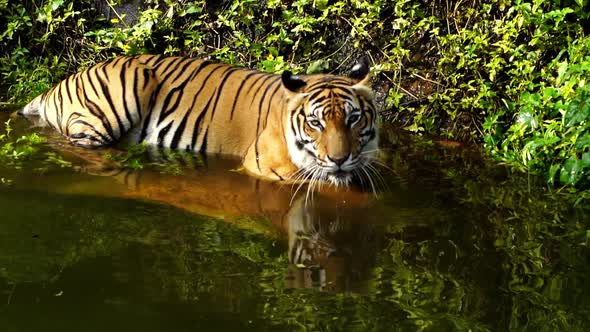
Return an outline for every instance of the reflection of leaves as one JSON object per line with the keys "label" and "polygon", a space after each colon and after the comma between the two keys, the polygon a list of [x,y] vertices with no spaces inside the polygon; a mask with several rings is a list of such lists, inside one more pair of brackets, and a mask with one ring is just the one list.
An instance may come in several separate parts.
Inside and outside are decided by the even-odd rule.
{"label": "reflection of leaves", "polygon": [[15,139],[9,135],[12,131],[10,125],[10,120],[5,123],[5,128],[6,134],[0,137],[0,142],[4,142],[0,146],[0,161],[3,165],[18,169],[22,169],[25,162],[39,158],[38,153],[40,150],[41,144],[45,142],[44,138],[35,133],[23,135]]}
{"label": "reflection of leaves", "polygon": [[162,148],[163,149],[149,147],[146,143],[129,145],[125,151],[115,151],[103,154],[104,159],[112,160],[118,162],[121,168],[135,171],[150,167],[156,169],[164,174],[178,175],[182,175],[186,167],[191,168],[202,167],[204,163],[200,155],[190,152],[173,150]]}
{"label": "reflection of leaves", "polygon": [[54,152],[48,152],[45,154],[46,160],[45,158],[45,163],[48,164],[55,165],[61,168],[68,168],[72,167],[72,163],[63,159],[61,156]]}
{"label": "reflection of leaves", "polygon": [[[551,191],[536,177],[516,172],[512,174],[497,167],[487,167],[485,161],[465,150],[449,149],[421,144],[391,132],[383,143],[386,150],[389,141],[396,147],[391,149],[390,164],[403,183],[416,183],[432,190],[444,203],[457,202],[462,215],[473,222],[451,231],[472,240],[468,241],[454,240],[461,250],[453,270],[438,267],[433,263],[441,259],[433,254],[433,241],[414,242],[397,240],[390,245],[391,260],[397,262],[388,269],[388,259],[378,263],[382,273],[381,284],[397,279],[391,299],[403,304],[413,303],[404,310],[421,310],[423,316],[434,318],[443,311],[464,308],[456,317],[458,321],[477,314],[476,308],[465,305],[479,302],[475,299],[488,297],[492,301],[508,301],[503,314],[507,318],[492,330],[506,330],[509,326],[516,330],[552,330],[583,331],[590,327],[590,288],[587,281],[590,270],[585,259],[590,253],[588,246],[590,219],[586,212],[590,192],[569,190]],[[563,181],[575,181],[565,176],[582,177],[581,169],[590,168],[590,154],[584,152],[581,156],[569,158],[564,166],[556,164],[550,168],[554,175],[559,171]],[[476,278],[480,270],[487,270],[485,263],[475,264],[485,252],[500,253],[483,259],[491,264],[487,269],[490,279],[496,272],[501,283],[494,286],[505,289],[499,294],[485,293],[479,282],[469,283],[465,276]],[[437,307],[436,299],[440,291],[436,286],[441,281],[446,284],[443,293],[446,297],[443,307]],[[538,149],[555,139],[539,137],[539,145],[529,147]],[[461,290],[466,291],[463,296],[450,297],[447,292],[454,291],[459,295]],[[445,233],[434,230],[439,243]],[[391,291],[392,287],[380,287],[381,292]],[[484,251],[475,250],[472,245]],[[428,283],[419,284],[422,279]]]}

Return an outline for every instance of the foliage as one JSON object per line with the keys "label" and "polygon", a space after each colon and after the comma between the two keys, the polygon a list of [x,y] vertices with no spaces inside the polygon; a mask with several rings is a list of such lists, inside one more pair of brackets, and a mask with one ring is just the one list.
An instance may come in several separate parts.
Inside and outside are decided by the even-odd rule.
{"label": "foliage", "polygon": [[36,168],[40,171],[45,171],[48,167],[57,166],[61,168],[70,167],[72,164],[64,160],[59,155],[54,152],[47,152],[41,153],[45,139],[36,133],[32,133],[15,137],[10,134],[14,131],[11,126],[11,120],[7,120],[4,124],[4,133],[0,132],[0,164],[5,168],[21,169],[26,165],[30,165],[26,162],[33,161],[40,161],[44,166]]}
{"label": "foliage", "polygon": [[588,102],[590,95],[590,89],[586,82],[590,76],[590,38],[586,37],[573,41],[566,49],[561,51],[542,73],[543,79],[534,90],[522,94],[519,100],[509,107],[515,109],[515,121],[507,129],[505,133],[501,133],[501,127],[497,122],[501,112],[488,119],[484,125],[486,131],[485,142],[494,155],[500,159],[517,165],[522,168],[544,173],[548,184],[558,183],[588,187],[590,183],[590,122],[590,106]]}
{"label": "foliage", "polygon": [[[314,0],[228,0],[224,1],[186,0],[103,1],[99,7],[95,1],[45,0],[38,2],[5,0],[0,3],[0,15],[6,18],[0,25],[0,65],[2,98],[21,103],[51,86],[69,73],[118,54],[158,53],[193,56],[209,56],[223,61],[274,72],[290,69],[296,72],[346,71],[361,54],[367,54],[373,60],[378,96],[386,96],[383,113],[386,118],[413,132],[440,135],[453,139],[482,142],[487,151],[502,161],[546,176],[548,183],[587,186],[590,164],[586,140],[586,82],[588,75],[588,1],[495,0],[451,2],[447,1],[373,0],[320,1]],[[131,9],[141,2],[141,11]]]}
{"label": "foliage", "polygon": [[143,143],[128,146],[124,151],[117,150],[105,153],[103,157],[106,159],[116,161],[120,168],[138,171],[147,168],[152,168],[158,170],[163,174],[182,175],[185,167],[193,168],[200,167],[204,165],[200,155],[196,155],[192,153],[167,149],[162,149],[150,147],[147,144]]}

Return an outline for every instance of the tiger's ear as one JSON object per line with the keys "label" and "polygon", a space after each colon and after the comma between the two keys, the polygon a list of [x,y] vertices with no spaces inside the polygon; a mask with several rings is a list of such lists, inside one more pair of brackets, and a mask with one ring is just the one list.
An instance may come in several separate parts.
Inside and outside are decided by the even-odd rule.
{"label": "tiger's ear", "polygon": [[290,99],[301,93],[306,84],[304,80],[297,76],[292,74],[292,72],[286,70],[282,73],[281,78],[283,87],[286,94]]}
{"label": "tiger's ear", "polygon": [[358,94],[364,96],[369,99],[373,99],[374,95],[370,85],[370,66],[368,58],[364,56],[354,65],[349,76],[355,83],[352,87]]}
{"label": "tiger's ear", "polygon": [[364,86],[369,87],[370,75],[369,76],[370,70],[370,65],[369,60],[367,56],[362,56],[353,67],[349,75],[350,78],[356,83],[354,87],[360,86]]}

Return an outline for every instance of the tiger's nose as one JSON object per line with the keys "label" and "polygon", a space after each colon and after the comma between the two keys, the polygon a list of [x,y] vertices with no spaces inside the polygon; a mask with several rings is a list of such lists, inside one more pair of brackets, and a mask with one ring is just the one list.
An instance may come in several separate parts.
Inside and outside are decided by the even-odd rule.
{"label": "tiger's nose", "polygon": [[339,166],[343,164],[348,158],[348,155],[343,157],[332,157],[328,155],[327,158],[331,161],[335,163],[335,164]]}

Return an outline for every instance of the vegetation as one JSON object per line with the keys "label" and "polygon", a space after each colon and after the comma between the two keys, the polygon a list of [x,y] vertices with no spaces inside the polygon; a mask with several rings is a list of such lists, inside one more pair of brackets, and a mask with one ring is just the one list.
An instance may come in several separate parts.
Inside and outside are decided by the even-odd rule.
{"label": "vegetation", "polygon": [[147,145],[142,143],[128,146],[125,151],[115,150],[104,154],[104,159],[115,161],[121,169],[125,169],[137,171],[146,168],[150,168],[158,170],[164,174],[181,175],[185,167],[193,168],[203,166],[204,163],[200,155],[196,155],[185,151],[178,151],[167,149],[150,149]]}
{"label": "vegetation", "polygon": [[[45,139],[36,133],[32,133],[15,137],[10,134],[14,131],[11,125],[11,120],[7,120],[4,124],[4,130],[0,130],[0,160],[1,168],[11,168],[19,170],[25,166],[29,166],[41,162],[42,166],[37,167],[36,170],[42,172],[48,170],[49,167],[55,167],[64,168],[71,167],[71,163],[65,160],[59,155],[54,152],[47,150],[43,145]],[[2,182],[9,183],[9,180],[2,178]]]}
{"label": "vegetation", "polygon": [[[345,0],[332,2],[313,0],[282,1],[278,0],[173,1],[169,0],[117,1],[69,0],[18,1],[4,0],[0,2],[0,15],[5,18],[0,25],[0,66],[2,99],[23,103],[72,72],[118,54],[159,53],[174,55],[209,56],[228,62],[276,72],[289,68],[298,72],[345,71],[361,54],[368,54],[374,62],[375,85],[382,99],[384,117],[410,131],[444,136],[457,140],[481,142],[487,151],[497,159],[525,170],[543,175],[548,183],[588,187],[590,170],[588,119],[590,109],[587,104],[590,38],[585,27],[590,25],[588,2],[583,0],[498,0],[476,1]],[[140,11],[129,10],[139,3]]]}

